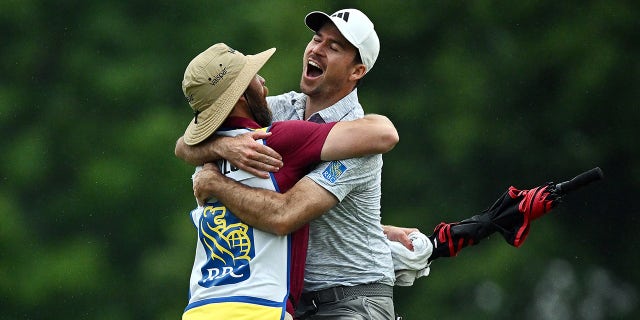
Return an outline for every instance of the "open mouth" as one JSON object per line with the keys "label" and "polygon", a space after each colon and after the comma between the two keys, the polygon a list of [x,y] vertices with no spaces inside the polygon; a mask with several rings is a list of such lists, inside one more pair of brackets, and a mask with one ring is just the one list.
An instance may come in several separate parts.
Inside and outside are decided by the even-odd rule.
{"label": "open mouth", "polygon": [[314,78],[321,76],[323,73],[323,71],[320,66],[316,63],[312,61],[308,61],[306,72],[307,77]]}

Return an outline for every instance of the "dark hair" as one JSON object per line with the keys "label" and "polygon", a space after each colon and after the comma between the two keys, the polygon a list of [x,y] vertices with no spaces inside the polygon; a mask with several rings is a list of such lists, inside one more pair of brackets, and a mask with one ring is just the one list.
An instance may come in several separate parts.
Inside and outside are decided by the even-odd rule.
{"label": "dark hair", "polygon": [[357,47],[356,50],[356,54],[354,58],[354,61],[357,63],[361,64],[363,63],[362,60],[360,53]]}

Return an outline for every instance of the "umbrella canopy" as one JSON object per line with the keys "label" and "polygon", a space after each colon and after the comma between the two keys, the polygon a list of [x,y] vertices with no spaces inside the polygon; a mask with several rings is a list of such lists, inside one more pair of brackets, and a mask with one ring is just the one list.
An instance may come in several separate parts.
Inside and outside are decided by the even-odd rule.
{"label": "umbrella canopy", "polygon": [[592,182],[604,178],[601,168],[594,168],[579,175],[570,180],[558,184],[551,182],[526,190],[521,190],[512,186],[497,199],[494,204],[480,214],[459,222],[449,223],[442,222],[436,226],[433,234],[429,237],[435,245],[430,261],[434,260],[439,257],[453,257],[464,247],[478,244],[481,240],[498,231],[510,245],[518,247],[523,243],[529,234],[531,222],[543,216],[561,202],[564,195]]}

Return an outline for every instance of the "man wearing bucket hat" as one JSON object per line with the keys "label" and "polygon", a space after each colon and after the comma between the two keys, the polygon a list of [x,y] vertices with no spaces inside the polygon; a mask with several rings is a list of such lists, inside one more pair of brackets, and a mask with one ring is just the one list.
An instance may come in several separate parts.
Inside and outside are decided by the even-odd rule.
{"label": "man wearing bucket hat", "polygon": [[[223,172],[225,176],[251,186],[284,192],[305,174],[310,166],[325,160],[341,159],[388,151],[397,143],[397,133],[391,122],[383,116],[369,115],[356,121],[321,124],[302,121],[285,121],[271,124],[271,114],[265,98],[268,92],[263,79],[257,73],[276,50],[270,49],[255,55],[245,55],[221,43],[212,46],[194,58],[186,68],[182,85],[183,92],[195,114],[184,134],[185,143],[196,145],[213,135],[232,136],[251,131],[262,130],[271,134],[262,141],[281,154],[286,165],[269,179],[260,178],[238,169],[223,160],[207,165]],[[293,303],[298,301],[301,291],[307,236],[306,229],[291,235],[267,233],[246,225],[234,214],[235,210],[214,198],[206,198],[190,215],[198,233],[197,250],[190,280],[189,302],[182,319],[208,319],[213,315],[221,319],[287,319],[293,311]],[[302,250],[303,255],[292,255],[295,249]]]}
{"label": "man wearing bucket hat", "polygon": [[[390,250],[385,233],[411,247],[407,234],[415,229],[384,227],[380,224],[380,204],[382,159],[380,154],[359,158],[323,163],[282,196],[264,190],[243,188],[209,170],[199,172],[202,181],[209,179],[211,183],[193,186],[199,195],[214,195],[236,209],[241,219],[258,228],[270,231],[279,230],[290,231],[294,229],[283,229],[282,224],[296,221],[295,225],[310,221],[310,236],[305,276],[303,301],[296,310],[300,317],[342,319],[351,319],[356,313],[367,319],[394,319],[393,293],[394,271]],[[372,69],[379,53],[380,44],[372,22],[357,9],[343,9],[331,15],[315,11],[306,16],[305,23],[315,33],[305,50],[303,58],[303,70],[300,85],[302,93],[293,92],[266,98],[276,120],[296,119],[322,123],[362,118],[364,113],[358,99],[356,86],[361,78]],[[188,147],[180,138],[176,145],[176,155],[191,163],[203,163],[221,156],[228,159],[237,159],[237,153],[226,151],[239,148],[228,146],[230,139],[219,139],[198,148]],[[245,168],[257,159],[254,170],[267,170],[279,162],[279,158],[268,158],[269,151],[255,152],[257,144],[245,148],[245,162],[234,162],[236,166]],[[316,218],[304,214],[304,207],[325,207],[329,212]],[[268,208],[279,208],[277,218],[262,214]]]}

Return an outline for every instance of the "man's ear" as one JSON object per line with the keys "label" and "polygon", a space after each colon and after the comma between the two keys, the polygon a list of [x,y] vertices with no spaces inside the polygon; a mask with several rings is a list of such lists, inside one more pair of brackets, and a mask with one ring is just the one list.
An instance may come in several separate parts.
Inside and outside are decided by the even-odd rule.
{"label": "man's ear", "polygon": [[360,63],[359,63],[355,65],[352,73],[350,76],[350,80],[355,81],[357,81],[361,79],[366,73],[366,67],[364,64]]}

